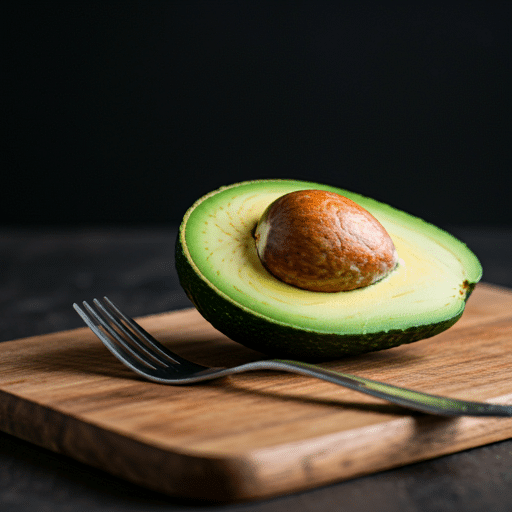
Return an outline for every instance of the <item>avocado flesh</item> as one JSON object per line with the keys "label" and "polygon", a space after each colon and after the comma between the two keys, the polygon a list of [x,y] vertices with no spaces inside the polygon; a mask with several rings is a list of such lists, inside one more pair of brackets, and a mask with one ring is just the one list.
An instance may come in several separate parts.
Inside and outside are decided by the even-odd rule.
{"label": "avocado flesh", "polygon": [[[461,242],[441,229],[382,203],[342,189],[310,182],[286,180],[257,180],[224,187],[199,199],[185,214],[176,245],[176,264],[181,284],[202,315],[219,330],[237,342],[271,355],[304,359],[329,359],[386,348],[432,336],[448,328],[460,318],[472,289],[481,277],[482,269],[475,255]],[[260,216],[269,204],[286,193],[303,189],[315,189],[332,191],[352,199],[376,217],[390,234],[399,255],[399,264],[389,275],[371,286],[347,292],[326,293],[302,290],[279,281],[263,267],[257,254],[253,233]]]}

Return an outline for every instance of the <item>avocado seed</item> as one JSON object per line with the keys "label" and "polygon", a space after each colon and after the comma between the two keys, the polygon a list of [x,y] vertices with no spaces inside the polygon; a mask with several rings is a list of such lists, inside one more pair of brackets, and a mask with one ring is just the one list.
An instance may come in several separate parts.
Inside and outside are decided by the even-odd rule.
{"label": "avocado seed", "polygon": [[307,290],[325,292],[347,291],[368,286],[383,278],[396,267],[398,257],[394,244],[386,230],[373,215],[353,201],[336,193],[318,190],[301,190],[281,196],[267,207],[258,223],[255,233],[256,248],[261,261],[268,271],[283,282]]}

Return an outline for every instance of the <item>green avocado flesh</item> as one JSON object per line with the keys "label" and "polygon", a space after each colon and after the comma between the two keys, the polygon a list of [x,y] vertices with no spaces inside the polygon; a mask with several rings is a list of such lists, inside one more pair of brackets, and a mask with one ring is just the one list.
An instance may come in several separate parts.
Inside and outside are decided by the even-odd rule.
{"label": "green avocado flesh", "polygon": [[[176,266],[181,285],[200,313],[217,329],[236,342],[269,355],[305,360],[326,360],[388,348],[433,336],[452,326],[461,316],[470,293],[481,277],[482,269],[478,259],[463,243],[444,231],[418,218],[376,201],[342,189],[310,182],[287,180],[257,180],[239,183],[216,190],[199,199],[186,213],[181,224],[176,246]],[[353,200],[377,218],[391,236],[399,256],[398,266],[383,279],[367,287],[349,291],[330,293],[303,290],[284,283],[271,275],[260,263],[253,235],[257,222],[268,205],[279,197],[291,191],[312,189],[332,191]]]}

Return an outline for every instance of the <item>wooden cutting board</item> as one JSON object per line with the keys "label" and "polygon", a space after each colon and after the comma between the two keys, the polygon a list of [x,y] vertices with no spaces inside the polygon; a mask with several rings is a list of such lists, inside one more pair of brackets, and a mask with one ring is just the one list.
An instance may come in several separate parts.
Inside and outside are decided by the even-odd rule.
{"label": "wooden cutting board", "polygon": [[[75,330],[0,343],[0,429],[6,432],[147,487],[172,495],[224,501],[244,500],[273,496],[363,475],[512,437],[512,418],[445,418],[413,413],[380,400],[303,376],[273,372],[252,372],[194,386],[171,387],[142,380],[119,363],[86,327]],[[512,291],[482,284],[477,287],[460,322],[441,335],[409,345],[336,362],[324,363],[326,367],[429,392],[455,397],[512,404]],[[140,318],[145,327],[174,351],[206,365],[230,365],[257,359],[262,355],[232,342],[211,327],[194,309]]]}

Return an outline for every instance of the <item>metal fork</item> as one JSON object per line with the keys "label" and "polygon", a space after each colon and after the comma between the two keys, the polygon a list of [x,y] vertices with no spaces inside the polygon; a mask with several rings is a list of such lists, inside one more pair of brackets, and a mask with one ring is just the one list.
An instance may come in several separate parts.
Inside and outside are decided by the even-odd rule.
{"label": "metal fork", "polygon": [[94,298],[95,309],[84,301],[83,309],[75,303],[72,305],[87,325],[119,360],[138,374],[149,380],[171,385],[185,385],[218,378],[251,370],[273,370],[290,372],[320,379],[389,401],[407,408],[426,413],[448,416],[499,416],[512,417],[512,405],[504,405],[467,401],[427,394],[348,374],[325,369],[319,366],[297,361],[274,359],[256,361],[229,368],[220,368],[206,367],[187,360],[175,354],[161,344],[132,319],[123,314],[108,298],[104,296],[104,304]]}

